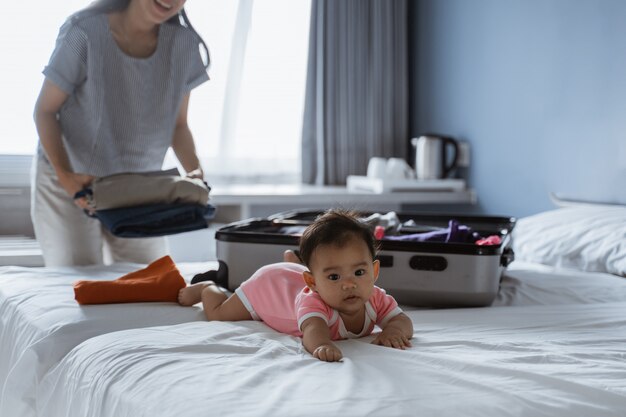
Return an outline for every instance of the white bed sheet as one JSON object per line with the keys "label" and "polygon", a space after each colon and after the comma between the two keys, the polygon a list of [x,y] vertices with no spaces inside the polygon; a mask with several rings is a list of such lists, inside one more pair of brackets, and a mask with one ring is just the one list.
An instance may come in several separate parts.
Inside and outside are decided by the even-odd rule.
{"label": "white bed sheet", "polygon": [[[112,279],[137,268],[141,265],[117,265],[108,267],[70,268],[53,269],[47,268],[0,268],[0,385],[6,381],[0,405],[0,416],[34,416],[36,387],[48,370],[56,364],[74,347],[94,336],[120,330],[204,320],[200,308],[180,307],[171,303],[149,303],[80,307],[74,301],[71,285],[77,278]],[[626,301],[626,279],[603,273],[585,273],[533,264],[514,262],[504,276],[494,306],[509,306],[607,303]],[[187,280],[194,274],[208,269],[212,264],[182,264],[178,266]],[[256,329],[263,324],[249,323]]]}
{"label": "white bed sheet", "polygon": [[[126,304],[79,306],[74,299],[72,283],[79,279],[114,279],[143,266],[136,264],[117,264],[119,265],[66,268],[40,268],[6,267],[0,269],[0,416],[33,416],[35,412],[34,397],[37,383],[46,371],[74,347],[93,336],[119,330],[204,320],[204,315],[200,307],[182,307],[174,303],[132,303]],[[178,265],[182,275],[188,280],[195,274],[215,266],[211,263],[187,263]]]}
{"label": "white bed sheet", "polygon": [[404,351],[368,344],[372,337],[338,342],[345,355],[342,363],[325,363],[315,359],[303,350],[299,339],[272,331],[261,323],[200,322],[112,333],[90,339],[73,350],[43,379],[38,396],[41,415],[52,417],[152,417],[224,415],[249,416],[439,416],[514,416],[623,417],[626,413],[626,302],[617,303],[484,308],[478,309],[413,311],[408,313],[415,325],[413,347]]}

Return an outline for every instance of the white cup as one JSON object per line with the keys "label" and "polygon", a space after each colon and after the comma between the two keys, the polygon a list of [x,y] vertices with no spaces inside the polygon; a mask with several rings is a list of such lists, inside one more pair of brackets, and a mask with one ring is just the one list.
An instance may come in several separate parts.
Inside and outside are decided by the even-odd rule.
{"label": "white cup", "polygon": [[415,172],[411,167],[404,159],[400,158],[391,158],[386,162],[385,179],[392,180],[411,179],[415,178]]}
{"label": "white cup", "polygon": [[373,178],[384,179],[386,175],[386,171],[387,159],[380,157],[372,157],[369,161],[367,169],[367,178]]}

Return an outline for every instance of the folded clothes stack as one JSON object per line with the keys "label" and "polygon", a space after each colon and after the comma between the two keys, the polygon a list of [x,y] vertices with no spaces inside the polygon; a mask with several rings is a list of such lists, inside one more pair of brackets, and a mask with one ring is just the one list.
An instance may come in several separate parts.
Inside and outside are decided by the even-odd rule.
{"label": "folded clothes stack", "polygon": [[114,236],[123,237],[142,237],[163,236],[207,228],[210,220],[214,218],[215,212],[215,207],[210,205],[190,204],[151,204],[142,206],[103,210],[97,210],[94,214],[101,222]]}
{"label": "folded clothes stack", "polygon": [[98,178],[87,188],[76,194],[75,198],[86,197],[92,211],[87,214],[96,218],[116,237],[151,237],[168,235],[196,230],[208,227],[208,222],[215,217],[215,207],[208,204],[210,187],[202,180],[183,177],[165,172],[166,173],[121,174]]}

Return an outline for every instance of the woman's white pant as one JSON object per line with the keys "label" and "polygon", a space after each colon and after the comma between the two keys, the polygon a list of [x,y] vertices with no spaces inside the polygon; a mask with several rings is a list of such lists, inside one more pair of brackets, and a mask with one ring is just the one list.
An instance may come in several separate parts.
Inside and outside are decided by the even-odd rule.
{"label": "woman's white pant", "polygon": [[73,201],[60,185],[53,167],[44,157],[35,155],[33,162],[31,189],[31,216],[36,237],[42,250],[46,266],[86,265],[119,262],[149,263],[169,253],[166,240],[162,237],[150,238],[119,238],[114,236],[103,227],[98,220],[87,216]]}

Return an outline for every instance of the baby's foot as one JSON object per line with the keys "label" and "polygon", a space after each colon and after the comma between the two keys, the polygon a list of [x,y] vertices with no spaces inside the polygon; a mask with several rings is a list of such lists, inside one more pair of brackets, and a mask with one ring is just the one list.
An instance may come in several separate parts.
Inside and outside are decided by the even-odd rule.
{"label": "baby's foot", "polygon": [[295,263],[302,264],[302,262],[296,253],[292,250],[286,250],[283,255],[283,258],[284,262],[290,262]]}
{"label": "baby's foot", "polygon": [[202,300],[202,293],[203,289],[210,285],[215,285],[214,281],[203,281],[186,287],[181,289],[178,294],[178,303],[183,306],[190,306],[196,304]]}

